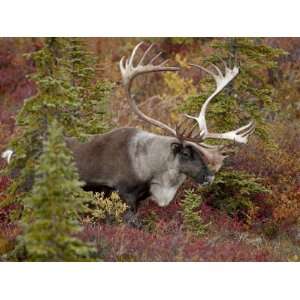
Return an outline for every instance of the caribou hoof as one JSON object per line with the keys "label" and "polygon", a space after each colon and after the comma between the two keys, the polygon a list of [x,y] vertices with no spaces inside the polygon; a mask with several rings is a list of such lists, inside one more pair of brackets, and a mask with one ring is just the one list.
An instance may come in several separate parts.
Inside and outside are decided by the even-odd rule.
{"label": "caribou hoof", "polygon": [[143,228],[142,227],[142,223],[141,222],[135,213],[130,210],[128,210],[124,215],[123,219],[125,223],[126,223],[132,227],[139,229]]}

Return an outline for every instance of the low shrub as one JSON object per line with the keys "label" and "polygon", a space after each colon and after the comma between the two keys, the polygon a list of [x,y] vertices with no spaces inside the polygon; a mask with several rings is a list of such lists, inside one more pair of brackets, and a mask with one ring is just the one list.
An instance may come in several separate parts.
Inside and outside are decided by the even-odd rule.
{"label": "low shrub", "polygon": [[247,223],[251,223],[251,221],[256,214],[257,210],[254,200],[257,195],[269,193],[269,190],[261,184],[260,180],[254,176],[244,172],[228,169],[218,173],[213,183],[208,187],[203,189],[203,193],[209,204],[214,207],[223,210],[231,216],[236,216]]}
{"label": "low shrub", "polygon": [[89,210],[89,215],[85,218],[84,222],[92,223],[105,222],[111,224],[118,224],[122,223],[122,218],[128,206],[124,203],[116,192],[114,192],[109,196],[105,196],[104,193],[95,193],[92,201],[91,202],[91,207]]}
{"label": "low shrub", "polygon": [[183,222],[184,228],[197,236],[200,236],[204,234],[206,229],[207,225],[204,224],[202,219],[199,213],[199,209],[202,202],[202,199],[200,195],[195,192],[195,190],[191,189],[185,191],[185,198],[183,198],[180,204],[181,206]]}
{"label": "low shrub", "polygon": [[161,234],[157,233],[150,233],[142,230],[138,230],[124,225],[118,225],[99,224],[95,225],[87,225],[82,235],[83,239],[90,241],[96,241],[98,254],[105,261],[202,261],[273,261],[272,253],[269,250],[252,245],[243,240],[227,240],[217,239],[213,241],[204,237],[200,238],[196,238],[188,232],[186,232],[179,227],[176,231],[170,234],[165,233]]}
{"label": "low shrub", "polygon": [[297,122],[281,123],[277,122],[269,126],[268,133],[270,137],[271,143],[267,144],[260,140],[256,139],[251,140],[248,146],[243,148],[231,161],[231,167],[237,170],[244,170],[249,173],[254,174],[262,178],[266,187],[271,191],[267,201],[261,202],[260,205],[268,205],[263,208],[265,211],[265,216],[280,227],[290,224],[297,223],[300,217],[300,154],[300,129]]}

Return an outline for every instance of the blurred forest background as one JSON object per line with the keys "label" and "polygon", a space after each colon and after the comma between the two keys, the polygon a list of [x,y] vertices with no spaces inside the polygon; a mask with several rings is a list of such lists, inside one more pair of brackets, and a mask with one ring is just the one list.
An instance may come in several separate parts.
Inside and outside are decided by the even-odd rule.
{"label": "blurred forest background", "polygon": [[[10,147],[16,152],[9,167],[1,158],[0,197],[0,256],[3,261],[186,261],[300,261],[300,253],[300,38],[4,38],[0,38],[0,153]],[[122,87],[118,64],[122,56],[128,56],[136,44],[145,40],[144,50],[150,42],[163,52],[163,58],[170,58],[169,64],[185,67],[179,73],[154,74],[140,78],[134,88],[141,109],[148,114],[169,124],[177,123],[183,113],[196,114],[206,97],[213,91],[214,81],[204,73],[188,67],[188,63],[205,65],[209,62],[218,63],[221,57],[232,66],[236,61],[240,67],[240,74],[232,84],[209,105],[208,125],[220,131],[236,128],[252,118],[258,127],[246,146],[240,147],[236,154],[229,158],[213,184],[205,188],[187,180],[169,207],[159,208],[148,199],[142,204],[138,213],[143,225],[143,229],[134,229],[121,221],[126,207],[115,192],[110,198],[83,192],[71,157],[64,143],[63,136],[74,136],[83,140],[92,134],[103,133],[120,126],[136,126],[153,132],[164,133],[139,121],[130,110]]]}

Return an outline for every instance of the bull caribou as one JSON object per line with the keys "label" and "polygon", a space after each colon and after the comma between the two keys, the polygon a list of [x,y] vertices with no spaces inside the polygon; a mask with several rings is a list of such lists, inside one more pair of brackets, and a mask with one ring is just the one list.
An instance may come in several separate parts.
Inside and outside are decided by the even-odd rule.
{"label": "bull caribou", "polygon": [[[129,207],[128,214],[128,221],[132,220],[139,202],[149,197],[160,206],[166,206],[173,200],[178,189],[188,176],[200,184],[208,184],[212,182],[216,173],[220,169],[227,154],[227,147],[223,145],[210,145],[203,142],[207,139],[222,139],[245,144],[248,140],[249,135],[254,132],[254,123],[251,122],[244,126],[232,131],[221,133],[210,132],[207,127],[205,115],[210,101],[218,95],[239,73],[239,67],[229,68],[224,61],[224,71],[222,72],[217,66],[212,64],[213,71],[198,65],[191,64],[191,67],[197,68],[209,74],[214,78],[216,85],[214,92],[209,96],[202,106],[198,116],[185,115],[185,121],[173,128],[164,123],[144,114],[138,107],[135,98],[132,94],[131,90],[134,79],[144,74],[156,72],[177,72],[180,68],[172,66],[166,66],[167,60],[158,64],[160,53],[150,57],[152,45],[145,51],[137,62],[136,52],[142,47],[140,42],[133,50],[129,58],[122,57],[119,64],[123,84],[131,110],[142,120],[165,131],[168,136],[151,133],[137,128],[124,127],[116,129],[110,132],[92,137],[88,142],[82,143],[73,138],[66,138],[66,144],[73,153],[80,177],[85,184],[85,189],[94,191],[111,190],[116,190]],[[2,156],[9,161],[12,154],[11,150],[7,150]],[[195,123],[190,127],[185,125],[191,122]]]}

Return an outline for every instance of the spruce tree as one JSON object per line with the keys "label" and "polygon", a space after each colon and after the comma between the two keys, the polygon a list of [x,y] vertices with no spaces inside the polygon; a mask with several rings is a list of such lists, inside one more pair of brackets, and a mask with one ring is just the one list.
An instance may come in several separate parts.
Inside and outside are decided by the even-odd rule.
{"label": "spruce tree", "polygon": [[36,71],[31,77],[38,89],[37,95],[25,100],[22,108],[17,117],[17,130],[9,146],[14,152],[13,158],[7,169],[7,173],[13,176],[13,182],[8,191],[6,200],[1,203],[2,207],[15,201],[22,202],[22,199],[34,184],[35,172],[34,168],[42,151],[42,143],[46,138],[49,124],[55,119],[62,128],[65,136],[85,138],[87,134],[104,132],[107,128],[106,101],[112,86],[110,83],[93,81],[95,73],[92,57],[85,49],[81,40],[70,38],[46,38],[42,49],[27,55],[34,62]]}
{"label": "spruce tree", "polygon": [[88,51],[86,49],[84,42],[78,38],[70,38],[68,47],[69,51],[68,63],[66,68],[71,77],[72,84],[77,87],[79,95],[81,99],[80,115],[82,128],[81,131],[87,134],[97,134],[105,132],[111,127],[109,121],[110,116],[107,111],[107,99],[113,87],[113,84],[107,80],[101,81],[94,80],[97,74],[97,66],[95,57]]}
{"label": "spruce tree", "polygon": [[35,170],[35,183],[32,189],[23,200],[24,205],[24,209],[21,222],[23,232],[18,241],[18,246],[17,250],[21,248],[25,251],[25,259],[29,261],[80,261],[88,259],[93,249],[87,244],[82,242],[76,235],[80,232],[81,228],[78,219],[78,214],[83,213],[85,209],[82,201],[89,195],[81,190],[81,184],[70,152],[66,147],[64,140],[63,131],[55,119],[49,127],[48,139],[44,142],[43,153],[39,158]]}
{"label": "spruce tree", "polygon": [[[111,84],[93,81],[95,73],[94,66],[89,53],[84,50],[84,46],[80,40],[65,38],[46,38],[42,49],[27,55],[35,64],[36,71],[31,78],[36,84],[38,91],[36,95],[25,101],[23,106],[17,117],[17,131],[9,146],[15,152],[6,172],[13,176],[13,182],[7,192],[7,200],[1,202],[1,206],[16,202],[20,204],[14,212],[16,218],[20,218],[25,235],[19,237],[15,251],[19,256],[22,249],[26,249],[24,259],[33,260],[57,260],[61,261],[80,260],[88,258],[89,251],[75,235],[80,228],[76,217],[83,211],[82,202],[91,200],[89,193],[81,191],[77,172],[71,162],[70,154],[63,141],[65,136],[85,138],[87,133],[98,133],[105,130],[105,102],[110,90]],[[97,123],[92,115],[97,115],[96,103],[100,108],[102,119]]]}

